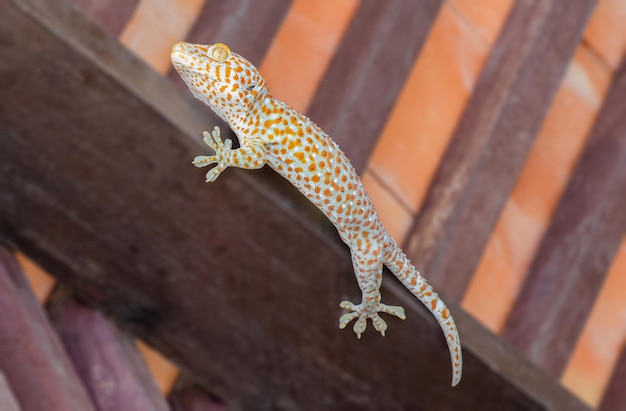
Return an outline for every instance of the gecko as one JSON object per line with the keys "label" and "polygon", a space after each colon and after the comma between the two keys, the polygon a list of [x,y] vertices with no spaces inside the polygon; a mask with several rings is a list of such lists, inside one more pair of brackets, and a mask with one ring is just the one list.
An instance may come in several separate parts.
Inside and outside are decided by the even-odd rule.
{"label": "gecko", "polygon": [[416,269],[381,223],[370,198],[354,167],[335,142],[319,127],[307,117],[271,95],[262,76],[254,65],[224,44],[203,45],[180,42],[172,47],[171,62],[194,97],[205,104],[231,127],[240,143],[240,147],[233,149],[231,139],[222,140],[219,127],[203,134],[203,140],[216,154],[208,156],[196,156],[192,163],[197,167],[213,166],[206,174],[206,182],[214,182],[227,167],[257,170],[266,164],[286,179],[323,212],[336,228],[342,240],[350,249],[352,264],[362,296],[360,304],[344,301],[338,305],[347,312],[339,318],[339,328],[344,329],[351,321],[356,319],[353,329],[359,339],[365,330],[369,317],[374,328],[384,336],[388,324],[378,315],[382,312],[405,320],[404,308],[397,306],[391,306],[381,303],[382,270],[384,264],[401,282],[435,317],[444,334],[452,361],[452,387],[460,382],[462,371],[462,352],[457,328],[449,310],[437,294]]}

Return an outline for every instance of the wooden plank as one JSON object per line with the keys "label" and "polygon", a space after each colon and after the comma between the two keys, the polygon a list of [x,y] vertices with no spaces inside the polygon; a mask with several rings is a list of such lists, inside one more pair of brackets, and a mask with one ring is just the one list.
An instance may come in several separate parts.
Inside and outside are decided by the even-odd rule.
{"label": "wooden plank", "polygon": [[84,388],[75,373],[54,331],[48,322],[44,312],[27,282],[14,257],[5,249],[0,246],[0,368],[6,377],[15,397],[24,411],[36,410],[67,411],[95,410]]}
{"label": "wooden plank", "polygon": [[363,171],[406,79],[410,72],[442,4],[442,0],[403,1],[383,2],[375,0],[362,0],[344,36],[308,110],[308,115],[337,141],[359,173]]}
{"label": "wooden plank", "polygon": [[626,345],[625,345],[613,371],[609,385],[604,395],[601,403],[598,409],[600,411],[626,411],[626,393],[623,388],[626,387]]}
{"label": "wooden plank", "polygon": [[559,377],[565,368],[615,255],[626,229],[626,63],[615,75],[614,83],[565,192],[556,210],[552,221],[529,270],[527,279],[504,327],[503,336],[553,376]]}
{"label": "wooden plank", "polygon": [[48,311],[53,323],[76,370],[98,410],[103,411],[114,411],[126,409],[141,411],[167,411],[169,408],[131,337],[119,331],[98,311],[74,300],[66,289],[59,288],[48,303]]}
{"label": "wooden plank", "polygon": [[185,376],[180,379],[178,384],[170,395],[169,400],[173,411],[227,411],[228,409],[223,403],[206,392],[200,384],[194,382],[191,377]]}
{"label": "wooden plank", "polygon": [[18,403],[3,373],[0,371],[0,409],[4,411],[21,411],[21,408]]}
{"label": "wooden plank", "polygon": [[104,30],[114,37],[118,37],[122,32],[131,18],[140,0],[100,0],[96,1],[90,0],[69,0],[67,1],[87,16]]}
{"label": "wooden plank", "polygon": [[[240,1],[207,1],[185,41],[201,44],[210,44],[218,42],[228,44],[231,49],[244,56],[256,65],[260,64],[284,18],[291,5],[292,0],[267,0],[261,1],[244,0]],[[181,87],[187,88],[176,71],[172,68],[168,77]]]}
{"label": "wooden plank", "polygon": [[108,312],[116,321],[201,379],[231,409],[296,409],[305,403],[310,409],[342,410],[451,409],[496,407],[515,410],[565,409],[582,410],[587,408],[533,366],[510,351],[459,310],[451,306],[466,345],[464,379],[458,388],[450,389],[450,367],[446,344],[436,323],[412,296],[391,281],[385,281],[383,293],[387,304],[403,303],[409,316],[405,322],[391,320],[385,339],[370,330],[358,341],[350,331],[338,331],[339,301],[360,296],[351,268],[348,250],[318,212],[292,190],[281,191],[264,185],[265,173],[226,171],[215,184],[205,186],[203,176],[189,161],[204,150],[199,131],[215,122],[215,117],[202,111],[168,81],[156,75],[114,41],[97,33],[62,2],[0,0],[0,31],[12,40],[0,49],[0,70],[9,81],[0,83],[0,100],[15,102],[0,109],[4,146],[0,157],[0,217],[0,232],[55,276],[73,286],[84,299]]}
{"label": "wooden plank", "polygon": [[463,296],[501,211],[516,182],[517,178],[580,38],[595,0],[576,0],[565,5],[557,0],[521,0],[516,2],[488,59],[427,194],[423,205],[410,232],[405,249],[411,258],[448,300],[459,301]]}

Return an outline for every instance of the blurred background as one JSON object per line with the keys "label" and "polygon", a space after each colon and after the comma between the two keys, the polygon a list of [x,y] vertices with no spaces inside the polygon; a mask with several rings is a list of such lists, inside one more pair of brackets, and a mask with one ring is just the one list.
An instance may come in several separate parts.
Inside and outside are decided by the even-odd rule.
{"label": "blurred background", "polygon": [[[463,310],[592,409],[626,410],[626,357],[626,71],[623,60],[626,49],[626,0],[575,1],[449,0],[423,2],[420,16],[410,2],[377,2],[362,0],[225,1],[221,0],[65,0],[74,8],[127,48],[158,73],[184,90],[168,59],[172,45],[181,40],[202,43],[223,42],[258,65],[273,95],[313,118],[339,143],[358,169],[385,226],[444,298]],[[160,393],[173,396],[168,406],[177,409],[225,409],[208,391],[191,395],[199,408],[184,408],[182,398],[195,387],[173,362],[138,340],[134,340]],[[48,305],[61,326],[88,307],[66,301],[63,286],[20,251],[14,253],[40,304]]]}

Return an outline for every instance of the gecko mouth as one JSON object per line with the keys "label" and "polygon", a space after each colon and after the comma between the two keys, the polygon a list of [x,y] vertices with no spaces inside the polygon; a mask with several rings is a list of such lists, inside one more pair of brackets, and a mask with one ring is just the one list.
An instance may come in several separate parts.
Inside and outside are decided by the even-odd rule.
{"label": "gecko mouth", "polygon": [[182,62],[190,57],[188,53],[186,52],[185,48],[185,44],[184,42],[180,42],[175,44],[172,48],[170,57],[172,62],[175,66],[180,65],[181,65]]}
{"label": "gecko mouth", "polygon": [[172,48],[171,52],[172,54],[179,53],[184,53],[184,47],[185,43],[183,42],[177,42]]}
{"label": "gecko mouth", "polygon": [[172,48],[170,56],[173,65],[178,72],[181,73],[181,70],[191,70],[194,66],[198,64],[198,58],[193,51],[188,47],[188,43],[180,42],[175,44]]}

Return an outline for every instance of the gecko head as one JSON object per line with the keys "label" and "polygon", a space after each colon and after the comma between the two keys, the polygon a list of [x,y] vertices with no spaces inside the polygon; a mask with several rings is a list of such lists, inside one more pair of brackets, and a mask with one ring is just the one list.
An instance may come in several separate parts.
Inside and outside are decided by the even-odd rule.
{"label": "gecko head", "polygon": [[265,86],[265,81],[253,64],[238,54],[231,52],[227,45],[219,43],[212,45],[197,45],[184,42],[179,42],[172,48],[171,59],[175,68],[194,96],[209,106],[217,114],[227,122],[231,116],[245,116],[254,109],[258,102],[262,100],[268,92]]}

